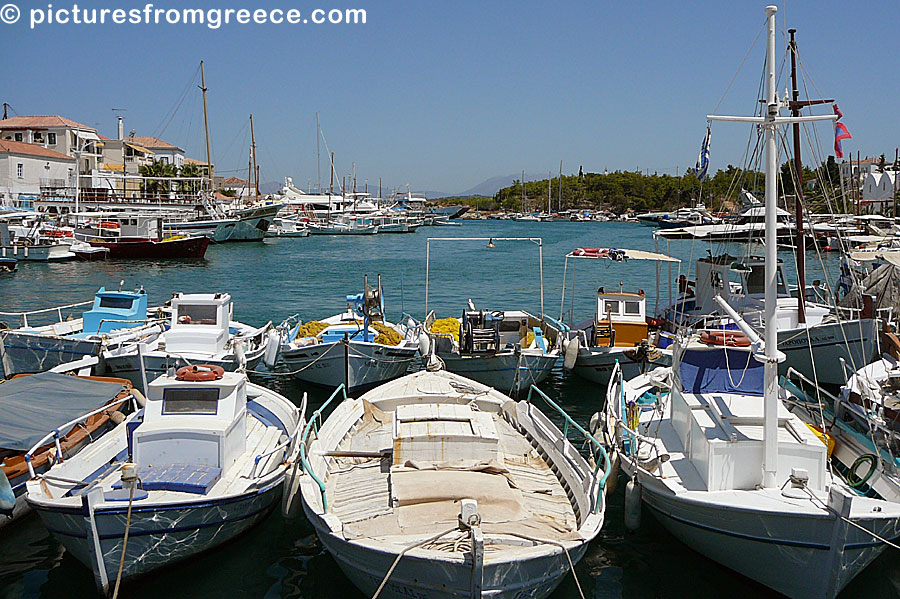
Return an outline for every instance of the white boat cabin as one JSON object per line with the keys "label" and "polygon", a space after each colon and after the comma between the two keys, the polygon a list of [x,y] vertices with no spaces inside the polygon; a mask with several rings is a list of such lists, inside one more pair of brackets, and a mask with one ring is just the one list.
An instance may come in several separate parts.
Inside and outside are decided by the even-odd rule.
{"label": "white boat cabin", "polygon": [[[679,369],[671,395],[671,424],[682,448],[681,455],[670,453],[676,448],[667,442],[671,462],[678,472],[685,487],[691,490],[725,491],[755,489],[762,481],[764,403],[763,394],[764,364],[754,358],[749,349],[714,347],[695,342],[680,350]],[[825,446],[808,427],[778,402],[778,455],[777,480],[780,486],[791,474],[805,472],[810,489],[823,489],[826,482],[827,451]],[[689,460],[694,469],[685,469],[683,459]]]}
{"label": "white boat cabin", "polygon": [[172,313],[170,323],[170,329],[164,333],[165,349],[168,353],[181,354],[189,354],[215,355],[225,350],[229,337],[233,306],[230,294],[225,293],[207,294],[190,294],[176,293],[171,300]]}
{"label": "white boat cabin", "polygon": [[[159,377],[148,385],[147,399],[142,421],[129,432],[133,459],[140,469],[144,489],[195,492],[205,493],[240,457],[246,450],[247,392],[245,374],[225,373],[215,380],[199,382],[183,380],[172,374]],[[153,485],[157,479],[161,485]]]}

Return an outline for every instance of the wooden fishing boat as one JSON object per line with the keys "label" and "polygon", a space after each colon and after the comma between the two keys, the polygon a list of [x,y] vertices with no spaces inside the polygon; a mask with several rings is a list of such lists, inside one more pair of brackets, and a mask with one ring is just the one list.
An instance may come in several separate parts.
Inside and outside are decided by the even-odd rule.
{"label": "wooden fishing boat", "polygon": [[[420,371],[385,384],[356,399],[344,399],[319,428],[321,413],[344,389],[338,389],[308,423],[301,444],[301,460],[306,474],[300,480],[303,507],[319,538],[347,576],[366,596],[391,598],[530,597],[540,599],[551,593],[579,560],[604,523],[605,485],[611,466],[600,444],[535,387],[527,400],[517,402],[487,386],[445,371]],[[567,431],[575,429],[596,445],[603,464],[593,468],[546,415],[530,400],[542,398],[565,419]]]}

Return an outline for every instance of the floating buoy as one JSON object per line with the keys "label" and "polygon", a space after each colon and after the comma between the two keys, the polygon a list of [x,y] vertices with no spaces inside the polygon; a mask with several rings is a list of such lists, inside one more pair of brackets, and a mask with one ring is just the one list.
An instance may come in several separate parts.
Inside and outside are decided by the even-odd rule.
{"label": "floating buoy", "polygon": [[271,329],[267,335],[267,345],[264,354],[264,362],[268,369],[273,369],[277,361],[280,350],[281,339],[279,333],[275,329]]}
{"label": "floating buoy", "polygon": [[579,340],[577,336],[569,340],[565,345],[564,364],[564,368],[571,371],[574,367],[579,353]]}
{"label": "floating buoy", "polygon": [[641,517],[641,485],[632,479],[626,484],[625,493],[625,502],[624,519],[626,529],[633,532],[639,528]]}

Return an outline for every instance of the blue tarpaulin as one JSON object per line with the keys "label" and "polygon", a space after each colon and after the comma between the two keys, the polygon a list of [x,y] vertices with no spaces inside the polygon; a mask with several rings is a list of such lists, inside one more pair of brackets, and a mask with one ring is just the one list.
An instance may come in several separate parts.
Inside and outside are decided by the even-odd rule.
{"label": "blue tarpaulin", "polygon": [[681,355],[680,374],[683,392],[692,393],[736,393],[762,396],[764,385],[764,364],[753,358],[750,351],[734,349],[724,348],[687,350]]}
{"label": "blue tarpaulin", "polygon": [[[0,447],[8,450],[27,451],[47,433],[82,415],[102,406],[114,398],[124,387],[120,384],[96,381],[49,372],[21,377],[0,384]],[[59,431],[63,434],[69,431]]]}

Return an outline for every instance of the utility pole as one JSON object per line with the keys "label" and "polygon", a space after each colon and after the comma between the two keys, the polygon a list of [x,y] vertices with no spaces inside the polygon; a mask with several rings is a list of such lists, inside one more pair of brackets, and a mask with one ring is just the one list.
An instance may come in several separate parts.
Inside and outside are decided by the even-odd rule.
{"label": "utility pole", "polygon": [[6,120],[8,117],[8,112],[9,104],[5,102],[3,104],[3,120]]}

